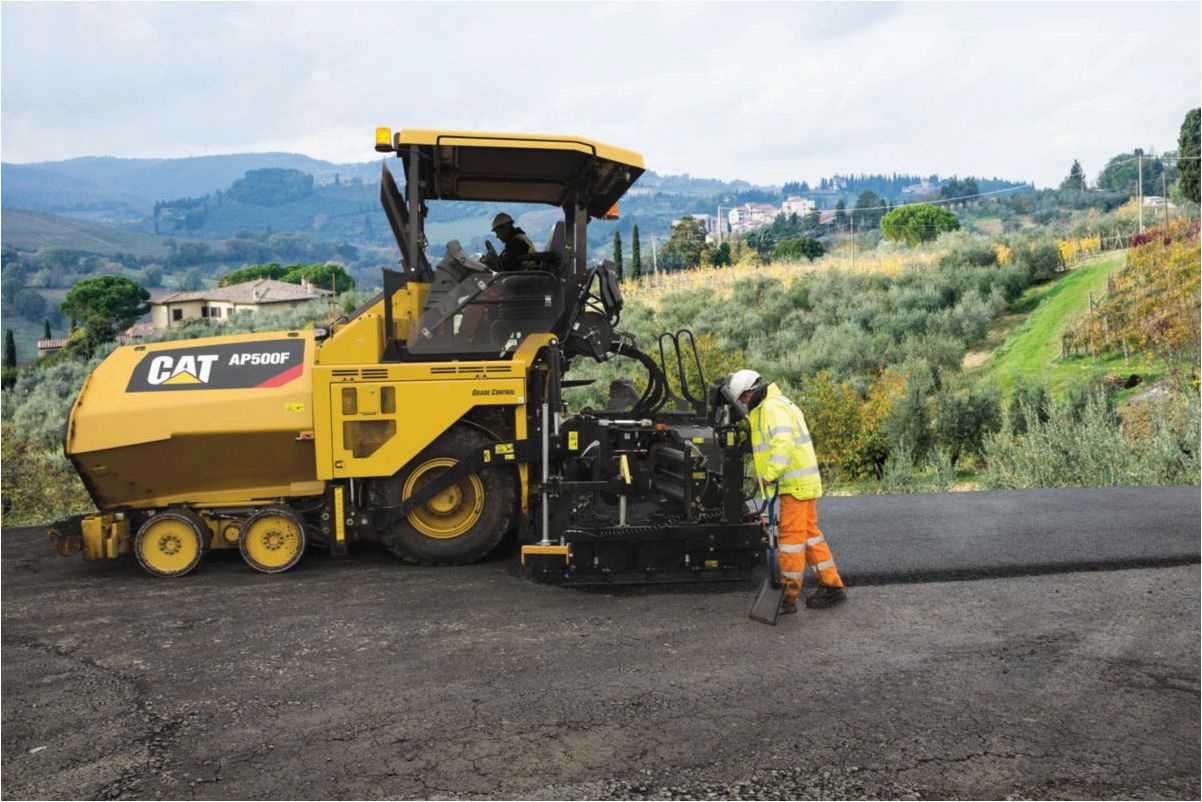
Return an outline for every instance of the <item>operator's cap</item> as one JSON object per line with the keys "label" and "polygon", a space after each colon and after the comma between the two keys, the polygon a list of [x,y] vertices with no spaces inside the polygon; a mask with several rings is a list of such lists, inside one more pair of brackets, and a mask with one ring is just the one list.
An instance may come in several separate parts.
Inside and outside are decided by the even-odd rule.
{"label": "operator's cap", "polygon": [[492,219],[491,230],[495,232],[500,227],[504,225],[512,225],[514,222],[513,218],[508,214],[504,212],[499,213]]}

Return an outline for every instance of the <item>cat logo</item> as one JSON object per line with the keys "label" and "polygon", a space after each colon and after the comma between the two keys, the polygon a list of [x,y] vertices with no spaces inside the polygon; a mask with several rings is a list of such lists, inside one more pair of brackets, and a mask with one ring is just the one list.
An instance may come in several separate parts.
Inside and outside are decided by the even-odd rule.
{"label": "cat logo", "polygon": [[149,368],[147,380],[151,385],[207,384],[210,378],[212,367],[219,357],[213,353],[204,355],[182,355],[177,361],[170,355],[157,356],[152,359]]}
{"label": "cat logo", "polygon": [[304,377],[306,340],[299,337],[284,339],[265,339],[157,349],[145,355],[132,371],[126,392],[199,391],[234,389],[268,389],[286,386]]}

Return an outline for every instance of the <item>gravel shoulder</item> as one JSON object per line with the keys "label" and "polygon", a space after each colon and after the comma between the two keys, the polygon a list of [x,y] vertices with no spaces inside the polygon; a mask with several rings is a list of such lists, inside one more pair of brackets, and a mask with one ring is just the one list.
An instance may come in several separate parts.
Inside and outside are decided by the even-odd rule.
{"label": "gravel shoulder", "polygon": [[15,798],[722,798],[1197,798],[1199,794],[1199,570],[1197,565],[853,588],[848,605],[825,612],[806,611],[771,628],[747,620],[750,590],[598,593],[539,586],[514,577],[506,560],[447,570],[407,567],[376,551],[339,559],[311,555],[292,573],[257,576],[232,555],[220,555],[184,580],[155,580],[127,560],[104,564],[55,557],[39,530],[13,529],[2,534],[3,794]]}

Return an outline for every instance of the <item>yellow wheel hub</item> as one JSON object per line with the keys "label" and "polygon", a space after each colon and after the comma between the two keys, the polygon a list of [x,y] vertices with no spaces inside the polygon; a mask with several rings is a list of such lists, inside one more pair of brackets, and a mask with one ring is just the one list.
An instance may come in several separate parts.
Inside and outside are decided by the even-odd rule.
{"label": "yellow wheel hub", "polygon": [[[484,488],[479,476],[473,473],[436,495],[408,514],[408,521],[421,533],[434,539],[450,539],[462,536],[472,529],[482,514],[484,499]],[[402,492],[402,499],[406,499],[458,463],[452,458],[436,458],[421,464],[409,475]]]}
{"label": "yellow wheel hub", "polygon": [[172,519],[163,519],[149,527],[139,539],[138,550],[142,562],[154,572],[165,575],[170,575],[184,572],[192,566],[197,559],[201,549],[201,545],[193,528],[183,521]]}
{"label": "yellow wheel hub", "polygon": [[303,545],[303,537],[295,521],[284,515],[269,514],[259,517],[251,522],[242,535],[242,549],[247,559],[267,570],[280,569],[288,566],[298,558]]}

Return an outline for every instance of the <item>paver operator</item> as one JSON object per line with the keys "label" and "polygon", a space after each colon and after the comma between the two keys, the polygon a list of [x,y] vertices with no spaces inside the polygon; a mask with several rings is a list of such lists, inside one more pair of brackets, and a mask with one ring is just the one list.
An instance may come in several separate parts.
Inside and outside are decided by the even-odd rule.
{"label": "paver operator", "polygon": [[505,246],[499,255],[499,263],[495,268],[500,271],[512,271],[520,269],[519,258],[535,250],[533,243],[522,229],[516,226],[512,217],[503,211],[494,216],[491,227],[493,232]]}
{"label": "paver operator", "polygon": [[786,587],[781,609],[782,614],[796,613],[807,564],[813,566],[818,576],[819,589],[804,601],[809,608],[826,608],[845,601],[846,593],[829,548],[817,523],[816,501],[822,494],[822,484],[814,448],[801,410],[781,392],[775,383],[766,383],[756,371],[744,369],[731,374],[727,380],[728,391],[748,409],[755,469],[764,486],[779,482],[779,563],[781,578]]}

